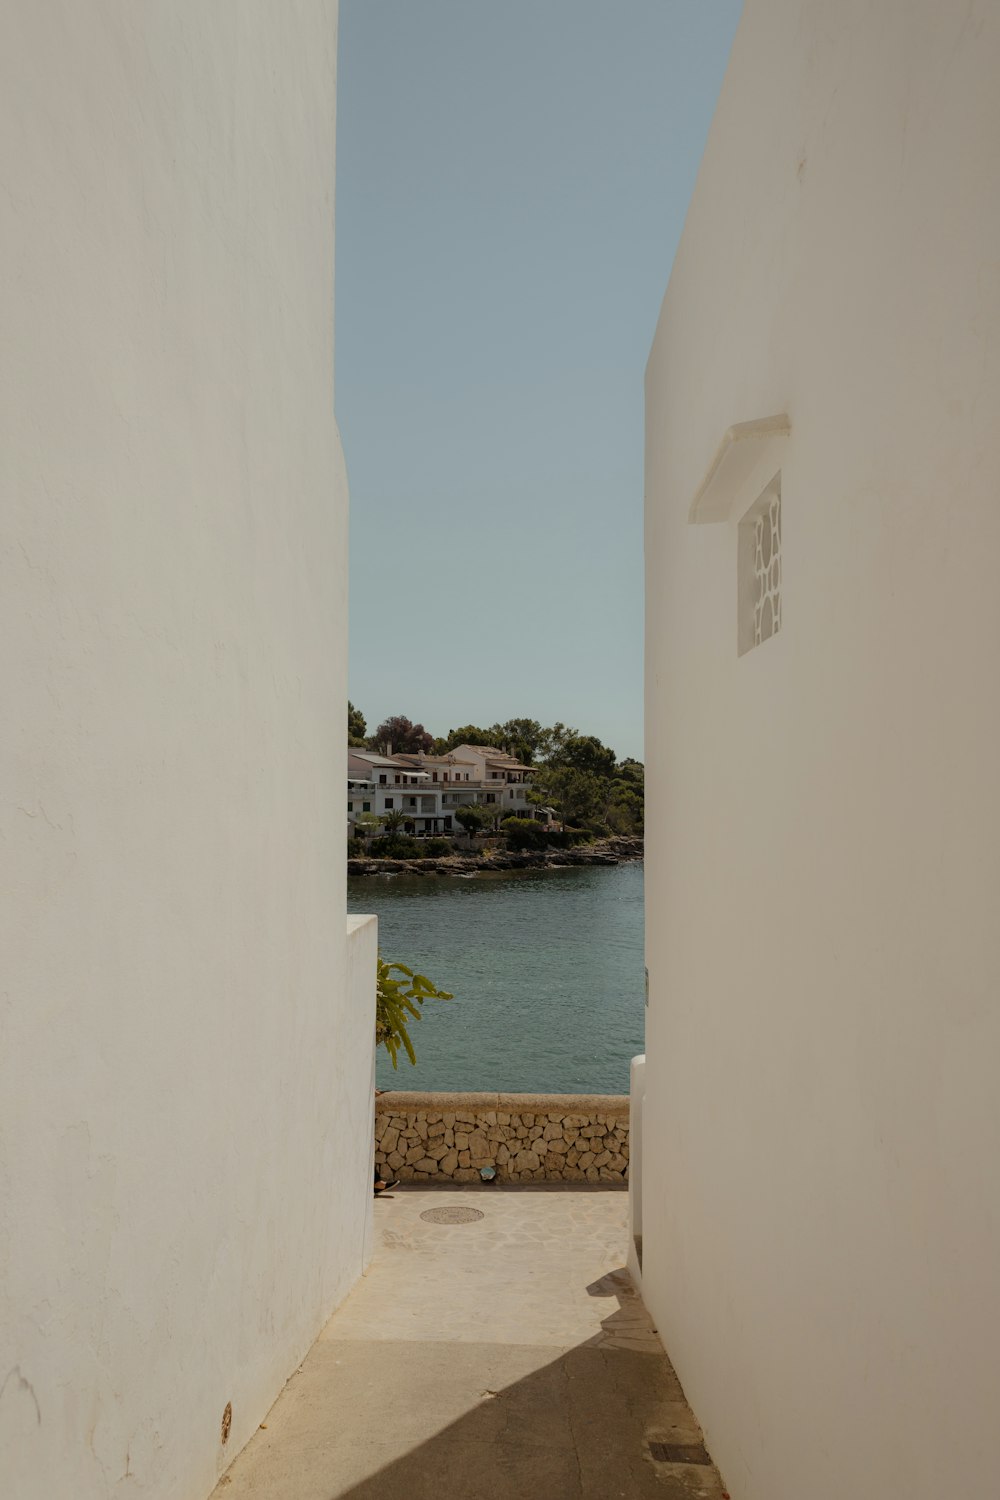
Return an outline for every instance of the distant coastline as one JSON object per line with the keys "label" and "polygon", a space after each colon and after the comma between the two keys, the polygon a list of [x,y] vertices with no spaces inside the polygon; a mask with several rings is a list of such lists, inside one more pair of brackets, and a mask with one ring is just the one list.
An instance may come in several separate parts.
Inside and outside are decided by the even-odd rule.
{"label": "distant coastline", "polygon": [[370,876],[433,875],[466,878],[477,875],[520,870],[602,865],[608,866],[643,860],[644,844],[643,838],[620,836],[569,849],[514,852],[500,850],[417,859],[363,858],[348,858],[347,871],[349,876]]}

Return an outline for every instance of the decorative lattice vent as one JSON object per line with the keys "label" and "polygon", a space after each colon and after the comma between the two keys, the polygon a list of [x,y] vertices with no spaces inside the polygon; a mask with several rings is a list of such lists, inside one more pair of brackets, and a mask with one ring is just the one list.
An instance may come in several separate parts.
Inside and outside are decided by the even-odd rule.
{"label": "decorative lattice vent", "polygon": [[781,502],[780,475],[776,477],[740,522],[738,546],[738,651],[741,656],[781,630],[782,618],[781,593]]}

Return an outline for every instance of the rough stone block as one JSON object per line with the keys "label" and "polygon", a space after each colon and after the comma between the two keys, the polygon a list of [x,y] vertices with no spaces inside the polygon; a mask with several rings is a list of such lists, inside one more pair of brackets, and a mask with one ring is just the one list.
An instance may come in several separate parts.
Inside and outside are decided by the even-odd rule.
{"label": "rough stone block", "polygon": [[497,1148],[495,1159],[497,1166],[505,1166],[510,1160],[510,1153],[506,1144],[502,1143]]}
{"label": "rough stone block", "polygon": [[442,1138],[430,1144],[428,1148],[428,1155],[436,1161],[442,1160],[451,1149]]}
{"label": "rough stone block", "polygon": [[537,1154],[531,1150],[520,1150],[515,1160],[515,1167],[518,1172],[534,1171],[539,1168],[539,1160]]}
{"label": "rough stone block", "polygon": [[466,1133],[460,1132],[456,1130],[455,1135],[455,1146],[460,1151],[468,1151],[470,1136]]}
{"label": "rough stone block", "polygon": [[456,1122],[463,1122],[473,1126],[476,1121],[476,1117],[473,1113],[465,1111],[455,1111],[455,1118]]}
{"label": "rough stone block", "polygon": [[443,1175],[451,1176],[455,1173],[458,1166],[458,1153],[451,1148],[439,1162],[439,1170]]}
{"label": "rough stone block", "polygon": [[437,1163],[433,1158],[427,1157],[423,1157],[415,1163],[415,1171],[430,1174],[437,1174]]}
{"label": "rough stone block", "polygon": [[454,1112],[446,1112],[442,1116],[446,1129],[453,1129],[456,1118]]}
{"label": "rough stone block", "polygon": [[405,1164],[405,1158],[399,1151],[395,1150],[388,1154],[386,1161],[388,1166],[395,1170],[397,1170]]}
{"label": "rough stone block", "polygon": [[413,1125],[416,1135],[422,1140],[426,1140],[428,1133],[428,1124],[426,1118],[421,1115],[417,1115],[413,1121]]}
{"label": "rough stone block", "polygon": [[376,1115],[375,1120],[375,1140],[380,1142],[389,1125],[389,1116],[384,1115]]}
{"label": "rough stone block", "polygon": [[569,1167],[575,1167],[579,1164],[580,1154],[578,1150],[574,1148],[569,1150],[566,1156],[566,1162]]}
{"label": "rough stone block", "polygon": [[582,1169],[586,1170],[592,1167],[595,1159],[593,1151],[587,1150],[578,1157],[578,1164]]}
{"label": "rough stone block", "polygon": [[397,1145],[399,1138],[399,1133],[397,1129],[393,1127],[388,1127],[380,1138],[378,1137],[382,1150],[387,1153],[394,1151]]}
{"label": "rough stone block", "polygon": [[595,1166],[588,1166],[585,1171],[586,1180],[592,1182],[599,1182],[601,1174]]}
{"label": "rough stone block", "polygon": [[607,1165],[611,1160],[611,1152],[604,1150],[594,1158],[593,1165],[599,1169]]}
{"label": "rough stone block", "polygon": [[469,1150],[464,1150],[459,1153],[459,1168],[466,1169],[471,1166],[471,1156]]}
{"label": "rough stone block", "polygon": [[432,1121],[429,1118],[427,1134],[429,1139],[431,1139],[444,1136],[446,1128],[442,1120]]}
{"label": "rough stone block", "polygon": [[561,1138],[563,1134],[563,1129],[560,1123],[549,1121],[544,1128],[543,1135],[545,1140],[548,1141]]}
{"label": "rough stone block", "polygon": [[460,1167],[454,1174],[455,1181],[473,1181],[479,1179],[479,1173],[474,1169]]}
{"label": "rough stone block", "polygon": [[478,1160],[484,1161],[488,1160],[491,1154],[489,1144],[484,1134],[477,1130],[471,1136],[469,1140],[469,1148],[474,1162]]}
{"label": "rough stone block", "polygon": [[428,1112],[426,1118],[429,1125],[431,1124],[442,1123],[442,1116],[440,1112]]}
{"label": "rough stone block", "polygon": [[407,1165],[413,1165],[424,1156],[424,1148],[421,1143],[410,1148],[406,1154],[406,1161]]}
{"label": "rough stone block", "polygon": [[560,1137],[559,1138],[551,1139],[546,1142],[546,1148],[549,1153],[555,1153],[563,1157],[568,1152],[569,1146],[565,1140]]}

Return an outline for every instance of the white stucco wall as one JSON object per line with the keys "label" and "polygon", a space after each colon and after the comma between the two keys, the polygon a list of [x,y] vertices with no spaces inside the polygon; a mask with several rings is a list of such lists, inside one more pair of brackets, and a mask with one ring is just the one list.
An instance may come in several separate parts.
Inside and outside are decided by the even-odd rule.
{"label": "white stucco wall", "polygon": [[[996,1411],[1000,1393],[1000,1107],[995,1068],[1000,1049],[1000,790],[996,770],[1000,709],[996,424],[1000,401],[1000,199],[995,189],[1000,120],[1000,9],[984,0],[954,6],[935,0],[748,0],[658,328],[647,373],[648,1017],[643,1160],[643,1289],[735,1500],[924,1500],[997,1491]],[[770,451],[782,477],[784,626],[779,636],[738,658],[736,644],[736,518],[756,495],[732,493],[732,520],[688,525],[688,508],[728,425],[786,412],[792,433]]]}
{"label": "white stucco wall", "polygon": [[[5,728],[0,744],[0,1493],[14,1500],[95,1500],[118,1492],[197,1500],[247,1438],[362,1264],[370,1190],[372,996],[349,992],[343,870],[347,491],[332,407],[332,307],[336,6],[321,0],[206,4],[201,0],[11,0],[0,8],[0,650]],[[219,1442],[225,1404],[234,1410],[228,1447]]]}

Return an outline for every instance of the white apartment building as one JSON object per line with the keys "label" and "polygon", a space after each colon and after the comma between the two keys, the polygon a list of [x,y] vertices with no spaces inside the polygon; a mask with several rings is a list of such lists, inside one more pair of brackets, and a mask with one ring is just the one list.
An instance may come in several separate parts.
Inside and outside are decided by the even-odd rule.
{"label": "white apartment building", "polygon": [[368,813],[378,818],[400,810],[404,815],[403,832],[414,837],[460,834],[464,831],[454,815],[459,807],[475,804],[496,809],[497,817],[529,817],[548,824],[553,818],[553,809],[529,803],[527,796],[534,770],[496,748],[461,745],[448,755],[388,754],[351,748],[348,752],[348,832],[352,836],[358,817]]}

